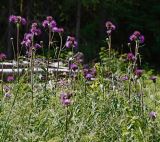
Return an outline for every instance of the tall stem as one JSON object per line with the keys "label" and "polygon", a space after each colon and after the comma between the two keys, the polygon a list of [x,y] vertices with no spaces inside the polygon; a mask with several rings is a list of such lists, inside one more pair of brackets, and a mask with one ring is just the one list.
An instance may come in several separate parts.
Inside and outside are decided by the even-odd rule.
{"label": "tall stem", "polygon": [[57,87],[58,77],[59,63],[60,56],[62,48],[62,43],[63,39],[62,41],[62,36],[63,35],[59,34],[60,38],[60,47],[57,58],[58,65],[57,65],[56,78],[55,89]]}
{"label": "tall stem", "polygon": [[46,90],[48,79],[49,81],[49,71],[48,73],[49,69],[49,65],[50,57],[50,53],[51,39],[51,29],[49,27],[49,35],[48,39],[49,37],[48,41],[49,39],[48,43],[48,47],[47,60],[47,73],[45,85],[45,90]]}
{"label": "tall stem", "polygon": [[1,87],[2,91],[1,89],[2,92],[2,96],[3,94],[3,61],[2,63],[2,72],[1,83]]}
{"label": "tall stem", "polygon": [[33,64],[33,51],[31,49],[31,61],[30,62],[31,66],[30,64],[31,68],[31,87],[32,97],[32,101],[33,99],[33,83],[34,85],[33,78],[34,67]]}
{"label": "tall stem", "polygon": [[138,54],[139,43],[140,42],[136,41],[135,54],[135,59],[133,68],[134,70],[137,66]]}
{"label": "tall stem", "polygon": [[18,22],[17,24],[17,65],[18,79],[18,83],[19,81],[19,26],[20,26]]}
{"label": "tall stem", "polygon": [[129,99],[129,103],[130,105],[131,97],[131,78],[129,74],[129,80],[128,89],[129,97],[128,95]]}
{"label": "tall stem", "polygon": [[33,42],[34,42],[32,38],[32,44],[30,52],[31,52],[30,64],[31,72],[31,86],[32,100],[33,103],[33,96],[34,82],[34,75],[33,77],[34,73],[33,75],[34,71],[34,67],[33,63],[34,65],[34,60],[33,55],[34,57],[33,53],[34,55],[33,50]]}
{"label": "tall stem", "polygon": [[154,92],[155,96],[155,103],[154,101],[155,105],[155,110],[156,112],[157,104],[157,98],[156,89],[157,91],[156,86],[156,81],[154,84],[155,89],[154,90],[155,94]]}
{"label": "tall stem", "polygon": [[64,137],[65,141],[66,142],[68,142],[68,105],[65,109],[65,114],[66,112],[65,117],[65,139]]}
{"label": "tall stem", "polygon": [[108,43],[109,49],[109,57],[110,59],[111,51],[111,35],[109,35],[109,39]]}

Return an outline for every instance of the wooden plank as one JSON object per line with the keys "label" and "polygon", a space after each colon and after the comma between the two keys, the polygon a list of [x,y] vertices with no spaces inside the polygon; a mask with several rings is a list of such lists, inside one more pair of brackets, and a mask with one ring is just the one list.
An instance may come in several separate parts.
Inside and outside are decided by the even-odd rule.
{"label": "wooden plank", "polygon": [[[62,68],[58,68],[60,69],[54,68],[49,68],[48,71],[51,72],[58,72],[56,71],[61,72],[69,72],[69,71],[68,67],[64,67]],[[18,73],[18,69],[0,69],[0,75],[2,72],[2,70],[4,74],[14,73]],[[41,68],[34,68],[34,72],[43,72],[45,71]],[[19,69],[19,73],[21,73],[23,71],[27,71],[30,69],[26,68],[22,68],[24,69],[20,68]]]}

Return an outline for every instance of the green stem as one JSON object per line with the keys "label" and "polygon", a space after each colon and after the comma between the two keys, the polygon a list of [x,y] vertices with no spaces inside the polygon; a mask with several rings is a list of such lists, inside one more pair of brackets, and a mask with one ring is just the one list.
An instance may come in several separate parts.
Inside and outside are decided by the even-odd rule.
{"label": "green stem", "polygon": [[17,70],[18,74],[17,72],[18,76],[18,84],[19,82],[19,26],[20,26],[18,22],[17,24]]}
{"label": "green stem", "polygon": [[62,48],[62,43],[63,39],[62,41],[62,36],[63,35],[59,34],[60,38],[60,47],[57,58],[58,66],[57,64],[56,77],[55,89],[56,89],[58,81],[58,75],[59,65],[59,61]]}
{"label": "green stem", "polygon": [[136,41],[135,54],[135,59],[133,67],[134,70],[137,66],[138,54],[139,43],[140,42]]}
{"label": "green stem", "polygon": [[3,61],[2,63],[2,72],[1,83],[1,87],[2,91],[1,89],[2,92],[2,96],[3,94]]}
{"label": "green stem", "polygon": [[156,87],[156,83],[154,83],[155,90],[154,88],[154,90],[155,94],[154,92],[155,96],[155,110],[156,112],[157,104],[157,98],[156,89],[157,91]]}
{"label": "green stem", "polygon": [[68,142],[68,106],[66,106],[65,111],[66,114],[64,115],[66,116],[65,119],[65,139],[64,137],[65,141],[66,142]]}
{"label": "green stem", "polygon": [[109,57],[110,59],[111,51],[111,35],[109,35],[109,39],[108,43],[109,49]]}
{"label": "green stem", "polygon": [[51,37],[51,29],[49,27],[49,34],[48,41],[49,39],[48,43],[48,47],[47,60],[47,72],[45,86],[45,91],[47,88],[47,83],[49,79],[49,71],[48,73],[49,69],[49,65],[50,57],[50,52],[51,40],[52,40]]}

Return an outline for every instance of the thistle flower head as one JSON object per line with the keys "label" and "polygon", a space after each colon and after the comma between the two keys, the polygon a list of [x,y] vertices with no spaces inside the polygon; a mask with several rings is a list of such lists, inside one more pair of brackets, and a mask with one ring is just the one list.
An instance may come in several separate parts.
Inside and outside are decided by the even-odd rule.
{"label": "thistle flower head", "polygon": [[135,59],[135,58],[134,54],[130,52],[130,53],[127,54],[127,60],[130,61],[134,61]]}
{"label": "thistle flower head", "polygon": [[53,27],[52,30],[52,32],[63,33],[64,31],[64,29],[63,28]]}
{"label": "thistle flower head", "polygon": [[112,31],[116,29],[116,27],[111,21],[107,21],[105,25],[107,29],[107,34],[110,35]]}
{"label": "thistle flower head", "polygon": [[42,26],[45,28],[48,28],[52,29],[53,32],[53,28],[56,27],[57,24],[56,23],[52,16],[47,16],[45,20],[42,22]]}
{"label": "thistle flower head", "polygon": [[36,23],[32,23],[32,25],[30,31],[33,35],[37,36],[41,34],[41,30],[42,29],[38,28],[38,24],[35,22]]}
{"label": "thistle flower head", "polygon": [[130,41],[138,41],[140,43],[144,43],[145,38],[143,37],[145,36],[141,35],[142,34],[138,31],[136,31],[129,37]]}
{"label": "thistle flower head", "polygon": [[149,114],[149,117],[153,120],[155,120],[157,116],[157,113],[153,111],[152,110]]}
{"label": "thistle flower head", "polygon": [[0,61],[2,61],[6,59],[6,55],[4,53],[0,53]]}
{"label": "thistle flower head", "polygon": [[135,71],[135,75],[138,77],[142,77],[141,76],[143,72],[144,71],[140,69],[136,69]]}
{"label": "thistle flower head", "polygon": [[134,31],[134,33],[133,34],[137,37],[141,35],[142,34],[138,31]]}
{"label": "thistle flower head", "polygon": [[[53,19],[50,23],[50,25],[51,29],[52,29],[57,26],[57,24]],[[59,28],[62,30],[64,28]]]}
{"label": "thistle flower head", "polygon": [[25,18],[22,18],[21,21],[22,25],[26,25],[27,23],[27,22]]}
{"label": "thistle flower head", "polygon": [[68,36],[67,39],[65,46],[68,48],[72,47],[76,48],[78,44],[75,38],[75,37]]}
{"label": "thistle flower head", "polygon": [[85,79],[90,80],[91,80],[91,78],[95,77],[97,73],[96,68],[92,68],[90,69],[87,67],[86,66],[83,70],[83,74]]}
{"label": "thistle flower head", "polygon": [[51,16],[47,16],[46,19],[47,21],[51,22],[53,19],[53,17]]}
{"label": "thistle flower head", "polygon": [[10,99],[12,95],[9,93],[5,93],[4,96],[6,99]]}
{"label": "thistle flower head", "polygon": [[150,79],[151,80],[152,80],[154,84],[155,82],[156,84],[157,76],[151,76]]}
{"label": "thistle flower head", "polygon": [[9,82],[14,81],[14,79],[13,75],[9,75],[7,78],[8,83]]}
{"label": "thistle flower head", "polygon": [[91,80],[92,77],[93,79],[93,75],[89,73],[87,73],[85,77],[87,80]]}
{"label": "thistle flower head", "polygon": [[139,39],[140,43],[144,43],[145,38],[144,37],[142,34],[140,37],[139,35]]}
{"label": "thistle flower head", "polygon": [[63,106],[69,106],[71,104],[71,100],[72,94],[70,93],[64,93],[64,92],[60,94],[60,100]]}
{"label": "thistle flower head", "polygon": [[27,21],[26,23],[26,19],[20,16],[11,15],[10,17],[9,15],[9,21],[10,23],[19,24],[26,25]]}
{"label": "thistle flower head", "polygon": [[17,16],[13,15],[10,15],[9,18],[9,22],[16,23],[17,21]]}
{"label": "thistle flower head", "polygon": [[115,30],[116,28],[114,24],[110,21],[107,21],[105,25],[106,25],[107,30]]}
{"label": "thistle flower head", "polygon": [[35,36],[31,33],[27,33],[24,35],[23,42],[22,40],[21,44],[26,47],[30,47],[32,42],[33,36]]}
{"label": "thistle flower head", "polygon": [[12,88],[6,85],[3,87],[4,92],[6,93],[10,91],[11,89]]}
{"label": "thistle flower head", "polygon": [[75,64],[71,64],[70,67],[73,71],[76,71],[78,68],[79,67]]}
{"label": "thistle flower head", "polygon": [[38,49],[42,47],[40,44],[36,43],[34,45],[35,50],[36,49]]}
{"label": "thistle flower head", "polygon": [[125,81],[129,79],[127,75],[123,75],[125,76],[121,76],[120,80],[121,78],[121,81]]}

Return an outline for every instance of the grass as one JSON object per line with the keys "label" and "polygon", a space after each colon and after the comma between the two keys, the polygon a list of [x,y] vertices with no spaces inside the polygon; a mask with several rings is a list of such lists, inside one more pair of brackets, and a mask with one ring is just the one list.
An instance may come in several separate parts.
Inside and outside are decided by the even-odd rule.
{"label": "grass", "polygon": [[[127,54],[121,55],[117,54],[111,47],[111,35],[109,35],[110,39],[107,44],[111,48],[102,47],[100,54],[100,62],[96,63],[88,68],[83,68],[83,65],[75,60],[70,60],[77,65],[79,69],[69,69],[69,74],[61,76],[58,74],[49,73],[45,71],[47,78],[44,82],[39,78],[39,74],[33,72],[30,74],[34,66],[34,62],[35,56],[30,57],[33,64],[28,67],[28,72],[22,76],[18,76],[18,79],[11,81],[1,83],[0,98],[0,141],[5,142],[86,142],[156,142],[160,141],[159,107],[160,101],[160,91],[159,87],[160,83],[159,77],[155,82],[149,79],[153,74],[151,70],[147,71],[143,70],[142,74],[137,72],[139,58],[139,54],[138,50],[139,46],[139,40],[136,39],[136,52],[134,60],[127,59]],[[1,90],[6,86],[10,86],[9,90]],[[66,41],[73,40],[76,40],[74,38],[68,39]],[[34,52],[33,47],[31,46],[31,52]],[[43,66],[43,69],[48,68]]]}

